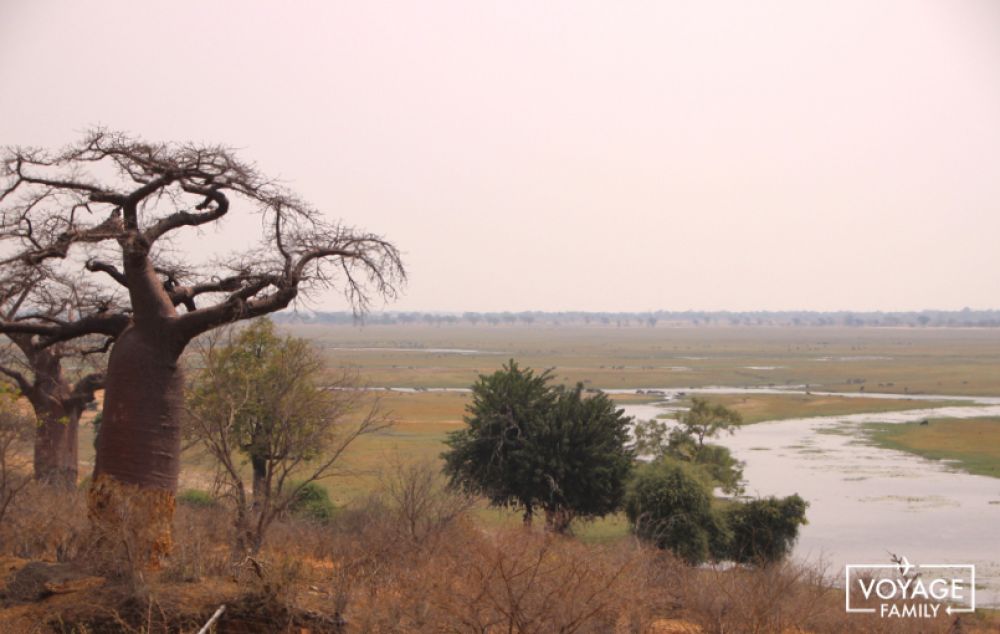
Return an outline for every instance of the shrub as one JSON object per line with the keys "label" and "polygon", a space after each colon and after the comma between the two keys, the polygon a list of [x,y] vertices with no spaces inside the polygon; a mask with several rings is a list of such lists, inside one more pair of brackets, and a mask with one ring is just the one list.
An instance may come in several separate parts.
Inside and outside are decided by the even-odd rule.
{"label": "shrub", "polygon": [[299,483],[292,483],[288,485],[291,491],[301,486],[287,509],[292,516],[323,522],[328,521],[333,518],[337,511],[336,507],[329,497],[328,491],[317,482],[308,482],[303,485]]}
{"label": "shrub", "polygon": [[735,504],[725,510],[725,520],[731,533],[725,552],[719,554],[734,561],[742,563],[763,563],[781,560],[790,552],[798,536],[799,526],[806,524],[805,513],[808,503],[797,495],[781,498],[769,497]]}
{"label": "shrub", "polygon": [[701,563],[727,542],[723,525],[712,508],[711,484],[704,479],[703,472],[690,464],[664,458],[655,462],[640,466],[629,486],[625,504],[626,513],[637,535],[663,549],[669,550],[689,563]]}
{"label": "shrub", "polygon": [[193,489],[188,489],[180,493],[176,498],[178,503],[198,508],[208,508],[216,505],[216,500],[211,494],[205,491]]}
{"label": "shrub", "polygon": [[381,473],[379,495],[382,509],[403,538],[418,546],[428,545],[445,532],[448,527],[461,520],[476,502],[474,497],[449,487],[444,476],[433,462],[428,460],[404,463],[397,456],[391,460],[387,468]]}

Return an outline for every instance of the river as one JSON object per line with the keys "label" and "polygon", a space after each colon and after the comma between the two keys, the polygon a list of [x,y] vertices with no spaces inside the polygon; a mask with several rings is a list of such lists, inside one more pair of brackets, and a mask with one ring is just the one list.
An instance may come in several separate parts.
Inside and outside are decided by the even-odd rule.
{"label": "river", "polygon": [[[713,440],[728,447],[744,463],[749,496],[800,494],[810,505],[807,514],[809,524],[802,528],[793,556],[807,563],[823,563],[834,579],[841,578],[846,563],[888,563],[893,552],[917,563],[976,564],[979,605],[1000,606],[1000,479],[974,475],[951,469],[946,462],[929,460],[907,453],[869,445],[859,425],[870,422],[905,423],[932,417],[1000,416],[1000,398],[921,395],[915,399],[914,410],[781,420],[744,426],[736,434]],[[668,399],[661,404],[623,405],[624,412],[643,420],[676,408]],[[795,390],[742,390],[730,388],[684,390],[689,393],[789,393]],[[969,401],[968,405],[919,409],[919,400]],[[856,394],[868,398],[902,398],[898,395]],[[668,397],[679,390],[664,389]]]}

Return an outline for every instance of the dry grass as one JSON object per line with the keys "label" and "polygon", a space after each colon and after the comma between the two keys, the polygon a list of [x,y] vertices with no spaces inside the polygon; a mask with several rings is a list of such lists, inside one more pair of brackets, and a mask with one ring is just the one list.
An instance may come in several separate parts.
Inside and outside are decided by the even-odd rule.
{"label": "dry grass", "polygon": [[[175,524],[175,549],[164,570],[148,577],[141,589],[105,579],[80,591],[61,591],[43,600],[0,603],[0,632],[142,633],[195,632],[221,603],[227,607],[217,632],[515,632],[519,633],[770,632],[913,632],[914,621],[894,621],[844,614],[842,592],[832,588],[818,567],[783,564],[761,569],[692,568],[628,539],[600,546],[517,527],[483,531],[469,519],[466,500],[450,496],[426,465],[403,464],[386,473],[378,494],[345,510],[330,525],[289,519],[278,522],[259,558],[231,561],[232,514],[223,506],[179,507]],[[32,490],[30,505],[18,504],[0,532],[5,573],[16,572],[31,559],[77,559],[72,547],[83,529],[82,495],[60,496],[49,489]],[[981,614],[965,622],[966,632],[995,630],[996,623]],[[948,619],[920,622],[920,632],[952,632]],[[55,514],[65,521],[52,523]]]}

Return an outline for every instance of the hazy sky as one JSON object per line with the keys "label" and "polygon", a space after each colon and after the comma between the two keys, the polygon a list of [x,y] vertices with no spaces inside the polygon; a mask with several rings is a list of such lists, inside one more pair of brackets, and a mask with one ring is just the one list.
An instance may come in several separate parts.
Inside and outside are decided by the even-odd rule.
{"label": "hazy sky", "polygon": [[[137,2],[0,0],[0,144],[63,145],[95,123],[160,140],[219,142],[235,146],[327,213],[389,237],[404,251],[411,278],[404,297],[389,308],[410,310],[893,309],[1000,307],[1000,3],[993,0],[878,0],[515,2]],[[255,225],[234,210],[223,237],[249,236]],[[317,307],[343,310],[340,296],[329,295]]]}

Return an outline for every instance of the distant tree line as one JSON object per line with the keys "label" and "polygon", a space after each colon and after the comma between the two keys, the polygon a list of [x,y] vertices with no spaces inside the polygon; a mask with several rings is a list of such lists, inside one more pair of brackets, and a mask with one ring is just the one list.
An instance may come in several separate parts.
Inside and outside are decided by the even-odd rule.
{"label": "distant tree line", "polygon": [[[485,326],[595,326],[627,328],[667,326],[787,326],[814,327],[819,326],[866,327],[1000,327],[1000,310],[975,310],[966,308],[956,311],[932,310],[897,312],[861,312],[847,311],[827,312],[805,311],[753,311],[741,312],[725,311],[567,312],[522,311],[449,313],[445,312],[392,312],[372,313],[365,316],[364,325],[424,325],[439,326],[462,325]],[[355,325],[358,319],[352,312],[297,312],[287,311],[276,315],[275,321],[286,323],[302,323]]]}

